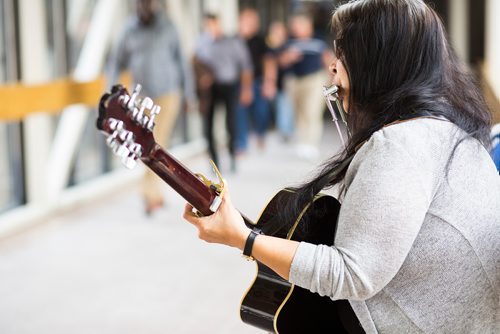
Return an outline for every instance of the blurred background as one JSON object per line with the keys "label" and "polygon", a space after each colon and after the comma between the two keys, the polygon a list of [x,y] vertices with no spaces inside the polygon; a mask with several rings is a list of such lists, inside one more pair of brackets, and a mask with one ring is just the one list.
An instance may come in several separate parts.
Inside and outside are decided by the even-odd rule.
{"label": "blurred background", "polygon": [[[200,242],[194,229],[181,219],[184,200],[166,186],[160,189],[164,199],[153,212],[146,207],[141,188],[145,168],[141,165],[131,171],[124,168],[105,143],[105,137],[95,129],[97,100],[110,85],[108,71],[124,28],[136,14],[136,1],[112,0],[0,0],[0,156],[0,333],[256,333],[260,331],[242,323],[238,314],[239,302],[255,275],[255,264],[244,261],[237,251]],[[258,121],[247,121],[245,145],[234,153],[220,149],[220,166],[230,185],[234,203],[251,219],[256,219],[271,196],[281,188],[302,182],[321,160],[336,153],[341,145],[325,106],[321,115],[322,134],[312,149],[304,150],[295,131],[301,124],[294,124],[293,105],[283,114],[276,94],[264,94],[268,116],[263,132],[257,128]],[[261,20],[256,31],[270,50],[259,61],[276,60],[281,49],[275,44],[270,27],[277,22],[288,26],[293,12],[306,13],[312,20],[314,38],[329,45],[329,18],[338,1],[262,0],[160,0],[158,9],[175,27],[183,60],[194,88],[198,80],[193,61],[203,43],[204,13],[217,16],[224,36],[238,36],[245,42],[239,14],[242,9],[252,8]],[[500,120],[500,0],[435,0],[430,2],[442,17],[456,52],[476,75],[492,111],[495,124]],[[170,152],[194,171],[213,179],[203,125],[206,113],[200,112],[203,103],[180,102],[166,143]],[[224,125],[224,107],[217,106],[214,130],[220,148],[228,135]],[[286,93],[288,69],[267,72],[264,64],[261,76],[271,73],[273,81],[280,71],[285,83],[277,89]],[[130,85],[135,79],[125,67],[120,80]],[[247,54],[255,62],[254,50],[250,47]]]}

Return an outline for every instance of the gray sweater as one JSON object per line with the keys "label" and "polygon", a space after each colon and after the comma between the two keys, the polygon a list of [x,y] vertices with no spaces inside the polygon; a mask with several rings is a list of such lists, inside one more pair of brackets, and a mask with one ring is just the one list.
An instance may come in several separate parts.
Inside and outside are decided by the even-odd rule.
{"label": "gray sweater", "polygon": [[133,80],[133,84],[142,84],[141,94],[153,98],[182,91],[186,99],[190,100],[194,98],[194,84],[191,70],[181,50],[181,46],[178,34],[172,22],[162,14],[158,13],[151,25],[143,25],[136,16],[129,17],[112,52],[108,66],[108,79],[110,84],[116,84],[121,70],[130,70]]}
{"label": "gray sweater", "polygon": [[301,243],[292,262],[290,282],[333,299],[348,299],[366,333],[500,333],[500,177],[487,151],[474,139],[467,139],[458,146],[448,166],[453,147],[464,134],[453,123],[434,119],[423,118],[388,126],[377,132],[359,149],[346,174],[346,190],[339,216],[335,247]]}

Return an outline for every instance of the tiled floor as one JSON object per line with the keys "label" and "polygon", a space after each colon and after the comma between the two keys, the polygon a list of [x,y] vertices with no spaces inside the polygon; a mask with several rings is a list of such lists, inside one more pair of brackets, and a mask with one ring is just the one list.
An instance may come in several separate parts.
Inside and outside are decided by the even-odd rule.
{"label": "tiled floor", "polygon": [[[255,264],[244,260],[237,250],[217,245],[210,245],[200,241],[194,228],[181,219],[184,200],[165,187],[168,206],[151,218],[145,218],[137,187],[132,187],[106,199],[97,199],[92,205],[79,208],[23,233],[0,242],[0,333],[5,334],[128,333],[260,333],[260,331],[242,323],[238,314],[240,300],[255,276]],[[255,219],[272,195],[282,187],[299,183],[316,165],[296,159],[292,146],[285,144],[275,135],[271,135],[264,150],[252,147],[247,155],[240,157],[238,173],[228,174],[226,160],[222,160],[222,171],[227,178],[234,202],[249,218]],[[331,125],[324,137],[322,151],[323,156],[332,154],[338,145]],[[210,175],[206,156],[202,155],[184,162],[193,169]]]}

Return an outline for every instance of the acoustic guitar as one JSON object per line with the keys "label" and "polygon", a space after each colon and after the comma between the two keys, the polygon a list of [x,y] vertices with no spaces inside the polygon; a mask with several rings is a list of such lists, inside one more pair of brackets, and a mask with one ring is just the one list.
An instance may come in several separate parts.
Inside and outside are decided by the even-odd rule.
{"label": "acoustic guitar", "polygon": [[[202,175],[193,173],[156,143],[152,132],[155,118],[160,110],[149,97],[139,97],[140,85],[130,95],[124,87],[117,85],[112,88],[111,93],[104,94],[100,100],[97,126],[106,136],[106,143],[128,168],[134,167],[139,159],[152,170],[194,207],[202,215],[210,215],[218,209],[223,191],[221,183],[214,183]],[[282,333],[347,333],[346,328],[356,328],[355,332],[361,332],[358,322],[348,302],[343,300],[335,301],[289,283],[265,265],[257,261],[257,274],[255,280],[242,299],[240,309],[241,320],[248,324],[269,332]],[[332,245],[335,237],[336,223],[340,205],[336,199],[327,195],[319,195],[310,203],[305,206],[294,221],[284,222],[279,217],[280,210],[295,194],[292,189],[284,189],[272,198],[256,223],[244,217],[245,224],[250,228],[260,233],[281,238],[318,244]],[[220,175],[214,165],[216,173],[222,181]]]}

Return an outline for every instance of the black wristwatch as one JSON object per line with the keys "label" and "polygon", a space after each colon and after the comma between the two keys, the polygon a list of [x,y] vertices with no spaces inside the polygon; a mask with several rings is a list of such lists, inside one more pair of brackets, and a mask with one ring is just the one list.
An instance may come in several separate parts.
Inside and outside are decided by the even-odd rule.
{"label": "black wristwatch", "polygon": [[243,256],[248,260],[254,260],[254,259],[251,254],[252,254],[252,251],[253,245],[257,236],[259,233],[253,230],[251,230],[250,233],[247,238],[243,251]]}

